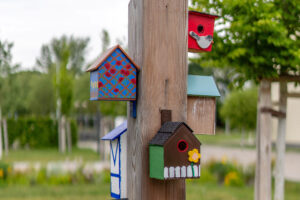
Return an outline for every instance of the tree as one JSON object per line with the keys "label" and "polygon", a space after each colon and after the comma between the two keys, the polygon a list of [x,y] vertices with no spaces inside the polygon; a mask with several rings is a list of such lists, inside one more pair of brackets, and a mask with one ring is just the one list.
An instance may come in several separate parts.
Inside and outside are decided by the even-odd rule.
{"label": "tree", "polygon": [[234,128],[249,130],[251,130],[255,129],[256,125],[257,100],[257,88],[250,88],[252,89],[241,90],[237,90],[232,92],[227,96],[221,109],[221,116],[225,119],[229,119],[231,124]]}
{"label": "tree", "polygon": [[[5,80],[2,79],[6,78],[11,83],[10,74],[20,66],[16,65],[12,65],[12,57],[11,50],[13,46],[13,43],[12,43],[5,41],[4,42],[0,41],[0,139],[0,158],[2,158],[2,125],[1,127],[2,119],[2,105],[6,103],[7,103],[5,96],[6,97],[8,93],[5,94],[5,89],[4,84],[5,86]],[[3,125],[4,130],[4,134],[5,152],[7,155],[8,151],[8,137],[7,132],[6,119],[5,118],[3,119],[4,127]]]}
{"label": "tree", "polygon": [[43,71],[55,73],[56,71],[56,67],[66,68],[70,72],[72,72],[72,75],[78,75],[82,73],[85,62],[85,57],[89,40],[89,38],[78,38],[71,36],[69,37],[64,35],[59,38],[53,38],[50,43],[42,46],[41,51],[40,57],[36,61],[37,67]]}
{"label": "tree", "polygon": [[[240,1],[218,0],[192,0],[193,8],[206,12],[209,11],[214,12],[222,16],[216,23],[217,30],[214,36],[213,52],[200,54],[198,60],[204,66],[222,67],[229,66],[235,69],[238,74],[234,79],[240,83],[250,80],[259,81],[264,78],[275,77],[289,73],[295,73],[299,71],[300,55],[299,47],[300,43],[299,39],[300,35],[296,32],[300,29],[298,22],[299,18],[298,14],[300,9],[298,4],[294,1],[289,0],[285,1],[273,0],[275,1],[249,0]],[[287,9],[292,7],[295,9]]]}
{"label": "tree", "polygon": [[4,81],[5,77],[8,81],[10,77],[10,75],[20,66],[18,65],[13,65],[12,62],[12,55],[11,51],[13,46],[13,43],[5,41],[4,42],[0,41],[0,111],[1,109],[2,104],[3,105],[5,100],[4,100],[6,95],[4,94],[5,86],[4,88],[5,80]]}
{"label": "tree", "polygon": [[108,48],[110,44],[110,38],[109,34],[107,30],[103,29],[100,36],[101,37],[102,45],[102,52],[105,52]]}
{"label": "tree", "polygon": [[76,38],[72,36],[68,37],[64,35],[60,38],[55,38],[48,44],[42,46],[41,53],[40,57],[37,60],[37,66],[41,69],[51,74],[54,79],[54,84],[56,91],[56,113],[57,119],[59,123],[59,147],[61,152],[65,152],[66,147],[65,146],[66,137],[65,136],[65,117],[70,115],[73,103],[73,81],[76,77],[82,73],[85,60],[85,55],[89,39],[90,38]]}
{"label": "tree", "polygon": [[[270,93],[270,77],[272,79],[288,75],[299,75],[300,51],[300,28],[299,19],[300,7],[298,2],[294,0],[287,0],[283,1],[277,0],[248,0],[240,1],[236,0],[232,1],[226,0],[192,0],[193,8],[203,11],[216,13],[222,16],[217,22],[217,33],[214,37],[215,44],[211,53],[199,55],[199,60],[203,65],[224,67],[225,66],[231,66],[237,73],[234,78],[241,85],[248,80],[253,80],[260,84],[259,109],[266,107],[271,106]],[[257,147],[260,156],[257,165],[255,195],[256,199],[262,199],[267,200],[271,199],[271,168],[270,159],[271,153],[270,128],[271,118],[270,113],[262,112],[258,112],[258,116],[257,120],[266,120],[258,124]],[[284,184],[279,184],[275,183],[275,200],[282,200],[284,192]],[[263,158],[261,149],[268,149]],[[280,182],[284,181],[281,177]]]}

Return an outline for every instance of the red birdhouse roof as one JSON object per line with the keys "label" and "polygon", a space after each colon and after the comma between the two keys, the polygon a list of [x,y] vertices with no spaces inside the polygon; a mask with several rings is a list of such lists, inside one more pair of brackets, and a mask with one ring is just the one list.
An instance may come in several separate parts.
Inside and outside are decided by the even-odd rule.
{"label": "red birdhouse roof", "polygon": [[214,18],[219,18],[220,16],[219,15],[215,15],[202,12],[196,11],[189,11],[190,14],[195,14],[201,16],[213,18],[216,19]]}
{"label": "red birdhouse roof", "polygon": [[105,52],[97,58],[97,60],[85,71],[88,72],[95,71],[116,49],[119,48],[123,54],[127,57],[137,70],[139,70],[140,69],[138,65],[135,64],[135,63],[121,47],[120,45],[116,45],[110,48]]}

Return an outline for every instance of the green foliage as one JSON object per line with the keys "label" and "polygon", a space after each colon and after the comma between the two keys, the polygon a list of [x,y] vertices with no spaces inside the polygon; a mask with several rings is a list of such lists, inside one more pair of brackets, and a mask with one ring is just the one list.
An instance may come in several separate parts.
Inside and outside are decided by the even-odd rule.
{"label": "green foliage", "polygon": [[[213,174],[217,177],[218,182],[227,186],[235,186],[239,187],[243,186],[249,181],[245,179],[245,173],[241,167],[235,164],[229,163],[224,158],[222,162],[218,162],[212,161],[207,165],[209,172]],[[247,178],[251,178],[253,180],[254,180],[254,174],[250,174],[253,176],[251,177],[250,177],[247,174]]]}
{"label": "green foliage", "polygon": [[4,42],[0,41],[0,115],[1,115],[3,104],[8,104],[7,100],[5,97],[10,93],[7,93],[7,86],[9,86],[8,81],[5,81],[4,78],[10,82],[11,82],[10,75],[17,70],[19,66],[17,65],[13,65],[12,62],[12,55],[11,51],[13,46],[13,43],[5,41]]}
{"label": "green foliage", "polygon": [[36,61],[38,67],[45,72],[51,73],[55,73],[57,67],[62,68],[66,68],[71,71],[72,74],[77,75],[81,74],[84,66],[86,50],[89,42],[89,38],[75,38],[77,37],[63,35],[59,38],[53,38],[50,43],[42,46],[41,51],[40,57]]}
{"label": "green foliage", "polygon": [[[24,88],[24,89],[27,94],[26,102],[25,103],[28,110],[25,114],[38,115],[36,116],[45,115],[50,115],[50,114],[55,112],[55,94],[54,87],[52,83],[52,79],[50,75],[46,74],[38,74],[37,77],[32,78],[26,80],[31,83],[30,84],[28,88]],[[16,110],[18,111],[16,112],[20,114],[20,111]],[[25,100],[24,98],[23,101]]]}
{"label": "green foliage", "polygon": [[102,52],[105,52],[108,48],[110,44],[110,38],[109,34],[107,30],[103,29],[101,33],[102,48]]}
{"label": "green foliage", "polygon": [[238,90],[234,91],[228,96],[227,96],[221,109],[221,115],[224,119],[229,119],[232,126],[232,127],[245,129],[250,130],[251,130],[255,129],[256,125],[256,121],[257,103],[258,93],[256,88],[250,88],[252,89],[247,89],[243,91],[242,90]]}
{"label": "green foliage", "polygon": [[200,54],[196,60],[204,66],[219,67],[231,67],[235,69],[234,79],[240,83],[250,80],[258,81],[262,78],[275,77],[282,75],[299,71],[300,55],[300,43],[299,36],[300,25],[299,21],[300,5],[294,0],[288,0],[284,1],[278,0],[265,1],[257,0],[234,0],[192,0],[192,8],[200,11],[217,13],[221,16],[216,22],[216,34],[214,36],[214,44],[212,52]]}
{"label": "green foliage", "polygon": [[[57,142],[58,135],[57,122],[49,118],[35,118],[19,118],[16,120],[12,119],[8,119],[7,124],[8,122],[8,128],[9,142],[11,146],[14,142],[18,142],[21,147],[37,148],[54,147],[58,146],[58,140]],[[77,126],[75,122],[71,120],[72,143],[74,146],[77,142]]]}
{"label": "green foliage", "polygon": [[8,175],[11,170],[11,169],[8,164],[4,163],[5,162],[0,162],[0,184],[3,184],[6,180]]}
{"label": "green foliage", "polygon": [[56,98],[59,103],[57,108],[59,112],[65,115],[70,115],[73,103],[74,84],[74,80],[76,76],[82,74],[84,63],[85,65],[85,57],[87,46],[88,46],[89,38],[76,38],[72,36],[68,37],[64,35],[59,38],[55,38],[48,44],[42,46],[41,53],[40,57],[37,60],[37,66],[49,74],[54,78],[54,84],[56,91]]}

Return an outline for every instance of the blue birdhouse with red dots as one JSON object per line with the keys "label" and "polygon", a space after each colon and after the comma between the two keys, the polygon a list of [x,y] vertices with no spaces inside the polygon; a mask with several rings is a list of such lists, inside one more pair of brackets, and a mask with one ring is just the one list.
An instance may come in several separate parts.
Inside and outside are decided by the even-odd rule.
{"label": "blue birdhouse with red dots", "polygon": [[104,53],[88,68],[87,72],[90,72],[90,100],[122,100],[135,101],[137,96],[137,75],[139,68],[119,45],[117,45],[107,50],[105,53]]}

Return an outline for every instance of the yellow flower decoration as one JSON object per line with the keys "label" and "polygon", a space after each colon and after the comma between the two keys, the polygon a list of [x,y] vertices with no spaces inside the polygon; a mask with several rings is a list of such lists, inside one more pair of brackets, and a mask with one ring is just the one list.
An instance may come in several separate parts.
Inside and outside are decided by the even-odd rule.
{"label": "yellow flower decoration", "polygon": [[197,163],[201,157],[201,155],[198,151],[198,149],[194,149],[188,152],[189,158],[187,159],[191,162]]}
{"label": "yellow flower decoration", "polygon": [[0,178],[2,178],[4,174],[3,169],[0,169]]}

